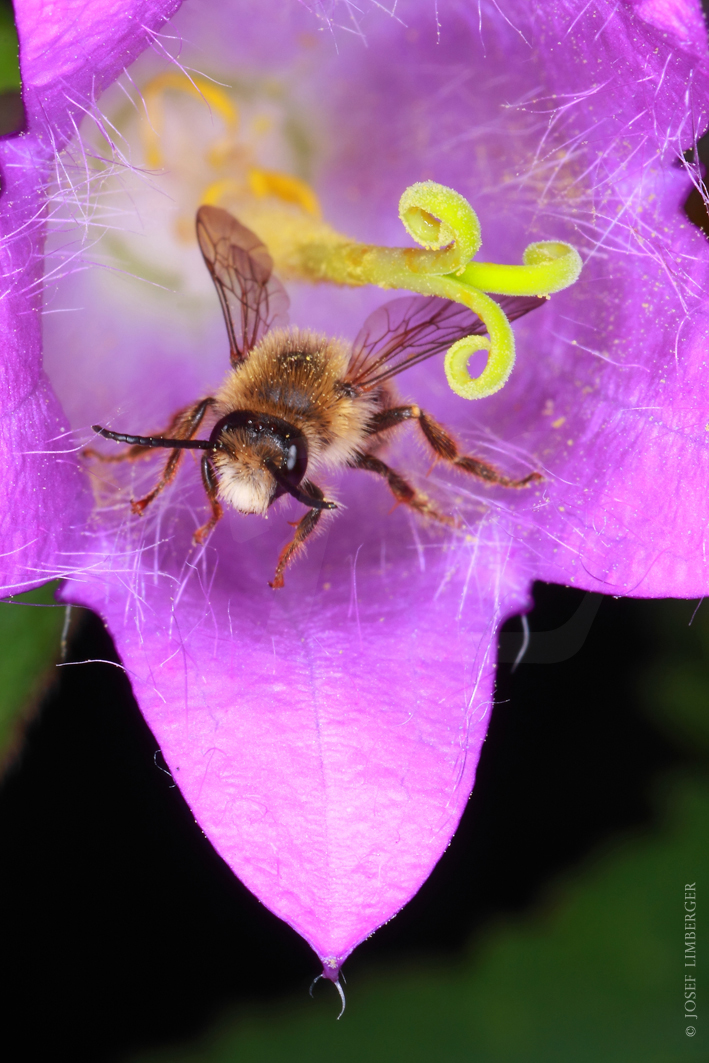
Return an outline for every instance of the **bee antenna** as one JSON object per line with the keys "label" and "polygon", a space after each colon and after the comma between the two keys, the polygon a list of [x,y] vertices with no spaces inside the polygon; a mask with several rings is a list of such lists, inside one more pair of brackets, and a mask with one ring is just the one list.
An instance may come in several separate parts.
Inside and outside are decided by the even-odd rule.
{"label": "bee antenna", "polygon": [[97,425],[93,425],[92,430],[104,438],[132,445],[155,448],[202,450],[213,450],[218,449],[218,445],[208,440],[192,439],[172,439],[156,436],[140,436],[114,432]]}

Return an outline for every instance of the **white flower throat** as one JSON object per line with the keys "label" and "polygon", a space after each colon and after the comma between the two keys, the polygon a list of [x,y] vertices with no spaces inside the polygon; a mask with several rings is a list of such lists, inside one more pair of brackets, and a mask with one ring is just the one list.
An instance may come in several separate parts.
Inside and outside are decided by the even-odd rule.
{"label": "white flower throat", "polygon": [[[256,231],[261,230],[270,247],[273,233],[288,227],[290,218],[306,217],[317,225],[322,213],[310,181],[316,153],[311,131],[317,124],[299,113],[286,84],[264,77],[230,89],[198,75],[190,78],[178,71],[168,71],[142,85],[138,108],[125,104],[110,115],[110,126],[119,130],[123,154],[130,164],[106,167],[100,195],[94,209],[95,224],[110,223],[92,255],[99,261],[189,297],[214,299],[197,247],[194,224],[197,208],[204,203],[225,207]],[[97,155],[106,156],[106,142],[97,145]],[[122,217],[128,224],[111,224]]]}

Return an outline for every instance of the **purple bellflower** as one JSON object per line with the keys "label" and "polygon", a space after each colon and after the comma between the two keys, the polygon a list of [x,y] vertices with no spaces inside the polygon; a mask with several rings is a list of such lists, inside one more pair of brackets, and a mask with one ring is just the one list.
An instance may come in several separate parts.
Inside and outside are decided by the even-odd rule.
{"label": "purple bellflower", "polygon": [[[690,154],[709,117],[706,29],[698,2],[665,0],[528,3],[410,0],[393,6],[307,5],[288,0],[186,5],[165,28],[176,3],[16,2],[28,131],[2,143],[4,393],[2,558],[7,592],[65,574],[65,600],[93,608],[106,620],[149,726],[200,826],[243,883],[312,945],[333,981],[346,955],[412,897],[447,847],[470,793],[492,706],[497,632],[506,618],[530,608],[530,584],[537,578],[616,595],[699,597],[709,589],[706,541],[708,520],[707,243],[681,209],[699,171]],[[228,191],[240,166],[271,195],[317,213],[309,197],[315,189],[325,221],[360,240],[395,246],[404,239],[395,211],[400,194],[415,182],[436,181],[461,193],[479,212],[485,258],[516,263],[530,240],[568,241],[585,261],[579,281],[515,325],[517,363],[504,389],[473,403],[452,394],[438,358],[406,371],[396,387],[453,431],[462,447],[518,477],[539,470],[544,480],[522,491],[484,485],[430,462],[411,427],[393,440],[386,459],[458,515],[462,530],[425,525],[393,503],[383,483],[351,470],[325,485],[342,506],[287,573],[283,591],[268,588],[278,554],[303,507],[273,508],[268,519],[229,512],[203,548],[190,540],[207,513],[197,465],[186,459],[176,481],[140,519],[130,514],[129,496],[153,485],[159,462],[114,466],[78,459],[95,423],[143,436],[167,425],[174,411],[215,391],[227,369],[227,345],[217,301],[190,230],[199,201]],[[289,284],[292,322],[352,341],[370,310],[404,293],[296,283]],[[69,235],[71,213],[87,231],[103,227],[94,257],[112,269],[78,270]],[[41,368],[42,251],[47,213],[62,219],[45,288],[44,355],[52,392]],[[149,43],[121,85],[136,107],[124,124],[117,90],[98,96]],[[236,99],[245,131],[216,164],[220,135],[236,122],[227,101]],[[199,91],[167,97],[185,68]]]}

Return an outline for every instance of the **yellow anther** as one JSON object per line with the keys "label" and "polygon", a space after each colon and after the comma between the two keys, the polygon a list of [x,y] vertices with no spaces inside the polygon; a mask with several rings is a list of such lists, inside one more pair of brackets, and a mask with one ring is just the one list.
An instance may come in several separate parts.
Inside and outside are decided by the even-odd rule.
{"label": "yellow anther", "polygon": [[273,196],[285,202],[301,207],[305,212],[318,219],[322,216],[319,201],[314,191],[306,182],[295,176],[276,171],[272,171],[255,168],[251,168],[248,173],[249,186],[253,194],[260,198],[268,196]]}
{"label": "yellow anther", "polygon": [[234,196],[242,196],[245,190],[244,184],[233,178],[224,178],[209,185],[200,198],[200,203],[203,204],[216,206],[221,204],[224,200]]}
{"label": "yellow anther", "polygon": [[162,165],[162,155],[158,144],[163,123],[162,97],[167,90],[182,92],[207,103],[222,119],[225,125],[228,141],[234,140],[239,121],[239,117],[237,109],[223,89],[202,77],[196,75],[191,79],[181,73],[170,71],[162,74],[153,79],[144,87],[143,92],[147,120],[141,124],[141,135],[143,140],[147,165],[154,168]]}

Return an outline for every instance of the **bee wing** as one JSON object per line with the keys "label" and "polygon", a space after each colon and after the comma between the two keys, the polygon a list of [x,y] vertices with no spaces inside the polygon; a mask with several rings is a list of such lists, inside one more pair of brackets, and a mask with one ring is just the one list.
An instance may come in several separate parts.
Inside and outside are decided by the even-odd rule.
{"label": "bee wing", "polygon": [[[402,372],[409,367],[445,351],[455,342],[467,336],[483,334],[487,331],[481,319],[466,307],[456,302],[437,297],[419,295],[396,299],[375,310],[367,319],[355,340],[346,381],[366,390]],[[546,298],[524,296],[491,296],[505,312],[509,319],[513,320],[545,304]]]}
{"label": "bee wing", "polygon": [[287,324],[288,296],[280,281],[273,275],[273,261],[266,247],[258,237],[225,210],[204,204],[198,210],[196,220],[197,237],[205,262],[214,282],[223,312],[229,338],[231,365],[236,365],[246,359],[252,349],[272,327]]}

